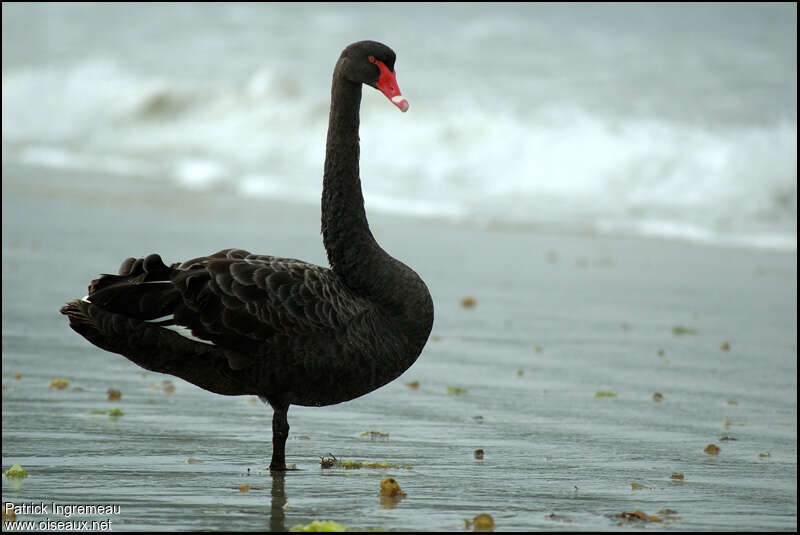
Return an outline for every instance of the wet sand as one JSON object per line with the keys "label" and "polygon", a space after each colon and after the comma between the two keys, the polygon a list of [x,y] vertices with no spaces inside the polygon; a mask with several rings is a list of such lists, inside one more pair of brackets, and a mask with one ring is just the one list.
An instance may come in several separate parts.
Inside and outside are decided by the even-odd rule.
{"label": "wet sand", "polygon": [[[144,371],[118,355],[102,352],[71,331],[57,309],[67,300],[85,294],[86,284],[100,272],[115,272],[123,258],[158,252],[169,263],[233,247],[324,263],[317,208],[237,198],[227,191],[187,193],[153,181],[123,181],[89,173],[3,166],[3,461],[3,471],[18,463],[29,473],[21,482],[3,478],[3,503],[119,504],[119,515],[20,514],[16,520],[111,520],[117,530],[266,530],[331,518],[354,529],[459,530],[479,512],[493,515],[497,530],[612,530],[645,525],[614,516],[639,509],[662,520],[649,528],[683,530],[797,530],[797,253],[703,246],[663,240],[568,234],[546,229],[482,229],[436,221],[395,218],[370,212],[368,183],[365,196],[372,229],[382,247],[417,270],[430,286],[437,312],[432,337],[417,363],[394,383],[354,401],[325,408],[290,408],[287,458],[299,468],[277,478],[268,473],[271,412],[254,398],[217,396],[173,378]],[[409,468],[321,469],[319,457],[331,454],[338,458],[391,463]],[[379,481],[393,476],[408,495],[399,503],[380,503]],[[372,430],[390,434],[388,440],[363,440],[359,434]],[[47,388],[55,377],[70,381],[64,390]],[[121,390],[120,401],[107,400],[108,388]],[[125,413],[118,417],[93,413],[114,408]],[[710,443],[721,448],[716,456],[703,452]],[[467,295],[475,300],[472,308],[461,305]]]}

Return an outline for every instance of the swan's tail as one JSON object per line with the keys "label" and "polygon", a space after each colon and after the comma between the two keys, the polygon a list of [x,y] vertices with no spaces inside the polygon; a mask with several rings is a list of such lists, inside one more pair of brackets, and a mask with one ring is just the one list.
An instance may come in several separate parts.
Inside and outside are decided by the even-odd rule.
{"label": "swan's tail", "polygon": [[151,255],[144,259],[127,259],[121,266],[119,275],[104,275],[90,283],[89,294],[85,298],[69,301],[59,311],[68,317],[72,329],[98,347],[124,356],[145,369],[177,376],[210,391],[226,395],[259,394],[256,389],[248,387],[247,374],[231,369],[229,360],[233,357],[217,346],[188,338],[169,329],[174,308],[182,302],[180,294],[170,280],[175,268],[166,266],[158,255]]}

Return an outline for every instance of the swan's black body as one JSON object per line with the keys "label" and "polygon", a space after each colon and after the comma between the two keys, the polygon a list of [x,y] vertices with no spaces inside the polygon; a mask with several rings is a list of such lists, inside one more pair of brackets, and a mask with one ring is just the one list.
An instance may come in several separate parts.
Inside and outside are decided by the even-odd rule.
{"label": "swan's black body", "polygon": [[[287,412],[289,404],[320,406],[346,401],[367,393],[397,378],[417,359],[428,338],[433,322],[433,304],[426,286],[415,272],[386,253],[372,237],[365,214],[359,175],[359,110],[362,82],[375,87],[379,75],[375,60],[393,72],[395,55],[387,46],[366,40],[345,48],[334,70],[322,199],[322,233],[331,269],[292,259],[255,255],[235,248],[167,267],[158,255],[124,261],[117,275],[104,275],[90,284],[87,298],[70,301],[62,309],[74,330],[99,347],[120,354],[149,370],[175,375],[212,392],[227,395],[259,395],[274,408],[272,469],[285,470],[285,441],[288,434]],[[186,328],[188,337],[175,332],[176,327]]]}

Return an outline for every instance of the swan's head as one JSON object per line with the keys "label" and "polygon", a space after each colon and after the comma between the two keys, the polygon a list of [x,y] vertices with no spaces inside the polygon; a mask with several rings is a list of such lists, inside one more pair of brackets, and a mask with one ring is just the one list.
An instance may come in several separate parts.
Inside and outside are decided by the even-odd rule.
{"label": "swan's head", "polygon": [[409,107],[408,101],[402,95],[396,80],[394,66],[396,57],[394,51],[384,44],[374,41],[361,41],[349,45],[342,53],[336,67],[336,71],[342,76],[353,82],[367,84],[379,90],[397,106],[403,112],[407,111]]}

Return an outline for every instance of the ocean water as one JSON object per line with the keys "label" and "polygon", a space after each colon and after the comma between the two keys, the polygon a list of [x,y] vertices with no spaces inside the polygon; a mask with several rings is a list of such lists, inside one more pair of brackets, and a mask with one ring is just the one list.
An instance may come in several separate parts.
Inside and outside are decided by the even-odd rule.
{"label": "ocean water", "polygon": [[[372,228],[388,251],[412,265],[425,279],[435,300],[436,318],[432,335],[419,359],[402,377],[359,399],[327,407],[290,407],[287,460],[298,468],[283,475],[269,474],[271,411],[253,396],[218,396],[170,376],[145,371],[123,357],[100,350],[70,330],[58,309],[66,299],[82,294],[89,279],[136,252],[160,251],[171,262],[234,244],[261,244],[264,251],[324,262],[315,208],[256,200],[231,200],[222,207],[195,192],[186,203],[184,191],[174,186],[156,201],[116,194],[93,200],[61,186],[42,187],[44,181],[72,184],[84,172],[4,166],[2,209],[2,469],[20,464],[29,474],[22,480],[1,476],[3,505],[116,506],[113,513],[21,512],[4,531],[46,529],[48,521],[96,521],[119,531],[278,531],[316,520],[334,520],[354,530],[467,532],[465,522],[480,514],[492,514],[497,531],[797,531],[797,255],[792,253],[636,238],[484,229],[371,213]],[[321,456],[391,465],[384,468],[321,468]],[[408,496],[386,503],[377,496],[381,479],[394,477]],[[638,510],[660,519],[649,523],[619,517]],[[364,440],[371,430],[389,435],[383,440]],[[69,381],[65,389],[50,388],[54,377]],[[465,293],[476,300],[471,308],[459,304]],[[109,401],[107,389],[120,390],[121,400]],[[721,448],[717,456],[703,452],[710,443]]]}
{"label": "ocean water", "polygon": [[375,38],[395,48],[398,83],[412,106],[402,115],[378,93],[366,89],[361,114],[361,170],[368,210],[447,220],[488,227],[549,228],[579,232],[656,236],[796,251],[797,217],[797,4],[611,5],[467,4],[401,5],[339,4],[3,4],[2,155],[4,162],[72,171],[97,171],[115,177],[123,189],[165,183],[214,195],[238,195],[319,205],[332,68],[342,48],[353,41]]}

